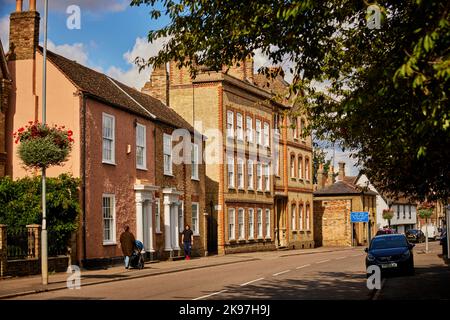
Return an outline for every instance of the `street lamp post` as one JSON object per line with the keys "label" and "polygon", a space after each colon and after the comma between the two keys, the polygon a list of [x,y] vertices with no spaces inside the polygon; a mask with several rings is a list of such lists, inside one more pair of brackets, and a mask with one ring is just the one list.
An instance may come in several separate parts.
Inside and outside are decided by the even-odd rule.
{"label": "street lamp post", "polygon": [[[44,166],[42,169],[42,220],[41,243],[41,263],[42,283],[45,287],[48,283],[48,240],[47,235],[46,212],[46,169]],[[48,11],[48,0],[44,0],[44,35],[43,58],[43,82],[42,105],[42,124],[45,125],[46,123],[46,76],[47,48],[47,33]]]}

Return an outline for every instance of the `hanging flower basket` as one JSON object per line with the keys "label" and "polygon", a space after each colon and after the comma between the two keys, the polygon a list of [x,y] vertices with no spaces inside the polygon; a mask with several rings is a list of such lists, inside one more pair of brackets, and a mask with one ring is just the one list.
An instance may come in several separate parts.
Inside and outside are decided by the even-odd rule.
{"label": "hanging flower basket", "polygon": [[74,141],[72,137],[73,133],[71,130],[66,130],[64,126],[59,126],[55,125],[51,127],[45,124],[30,121],[25,127],[19,128],[17,132],[14,133],[15,142],[17,145],[20,141],[20,144],[17,151],[20,158],[27,167],[34,168],[45,168],[56,165],[60,165],[67,160],[73,145]]}
{"label": "hanging flower basket", "polygon": [[423,202],[418,206],[417,211],[420,218],[427,219],[431,217],[433,213],[435,207],[433,203],[429,202]]}
{"label": "hanging flower basket", "polygon": [[382,213],[382,215],[383,219],[390,220],[394,217],[394,211],[391,209],[384,209]]}

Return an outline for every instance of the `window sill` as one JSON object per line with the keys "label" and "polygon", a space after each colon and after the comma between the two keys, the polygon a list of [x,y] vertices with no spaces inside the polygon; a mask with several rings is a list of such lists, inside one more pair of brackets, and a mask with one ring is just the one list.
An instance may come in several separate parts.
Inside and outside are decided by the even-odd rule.
{"label": "window sill", "polygon": [[113,165],[111,166],[116,166],[116,164],[117,163],[113,162],[102,160],[102,164]]}
{"label": "window sill", "polygon": [[239,238],[238,243],[246,243],[246,240],[244,239],[240,239]]}
{"label": "window sill", "polygon": [[114,246],[118,244],[115,242],[103,242],[103,246]]}
{"label": "window sill", "polygon": [[148,168],[142,167],[138,167],[135,169],[143,171],[148,171]]}
{"label": "window sill", "polygon": [[155,234],[162,235],[163,234],[162,231],[155,231]]}
{"label": "window sill", "polygon": [[200,233],[194,233],[193,236],[196,237],[200,237],[201,236]]}
{"label": "window sill", "polygon": [[200,179],[198,178],[192,178],[191,176],[191,180],[194,181],[200,181]]}
{"label": "window sill", "polygon": [[245,189],[243,187],[239,187],[238,190],[238,191],[245,192]]}
{"label": "window sill", "polygon": [[173,177],[174,177],[173,173],[164,173],[164,176]]}
{"label": "window sill", "polygon": [[271,241],[271,237],[266,237],[265,240],[267,241]]}

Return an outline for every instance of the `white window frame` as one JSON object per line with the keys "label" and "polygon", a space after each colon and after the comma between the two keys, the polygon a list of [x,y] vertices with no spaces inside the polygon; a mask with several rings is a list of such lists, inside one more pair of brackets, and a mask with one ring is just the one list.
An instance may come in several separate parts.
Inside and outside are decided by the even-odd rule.
{"label": "white window frame", "polygon": [[257,119],[256,118],[256,122],[255,129],[256,135],[255,139],[257,144],[260,145],[262,145],[262,132],[261,120]]}
{"label": "white window frame", "polygon": [[[102,163],[115,165],[115,116],[106,113],[102,113]],[[105,158],[105,150],[104,146],[105,140],[107,140],[111,142],[111,159],[109,159]],[[106,136],[105,133],[105,119],[109,118],[112,121],[111,136]]]}
{"label": "white window frame", "polygon": [[234,137],[234,112],[230,110],[228,110],[227,113],[227,138],[229,138],[233,139]]}
{"label": "white window frame", "polygon": [[262,187],[263,182],[262,175],[262,166],[261,162],[257,162],[257,190],[259,191],[263,191],[263,185]]}
{"label": "white window frame", "polygon": [[311,214],[310,205],[306,205],[305,214],[305,218],[306,230],[309,231],[310,229],[310,223],[311,219],[310,214]]}
{"label": "white window frame", "polygon": [[160,198],[155,198],[155,204],[156,202],[155,209],[155,232],[157,233],[161,233],[161,213]]}
{"label": "white window frame", "polygon": [[290,176],[291,178],[295,178],[296,177],[295,170],[295,159],[296,159],[295,155],[291,155],[290,158]]}
{"label": "white window frame", "polygon": [[236,113],[236,132],[237,140],[242,141],[244,140],[243,121],[243,117],[242,113],[238,113],[240,112]]}
{"label": "white window frame", "polygon": [[[169,176],[173,175],[173,166],[172,145],[172,135],[167,134],[163,134],[163,155],[164,159],[163,162],[164,170],[164,175],[169,175]],[[169,163],[168,164],[166,163],[166,156],[168,156],[168,159]],[[167,168],[167,165],[168,165],[170,165],[170,168]],[[169,146],[170,143],[170,150],[168,150]]]}
{"label": "white window frame", "polygon": [[268,148],[270,145],[270,126],[268,122],[264,122],[263,137],[263,143],[264,147]]}
{"label": "white window frame", "polygon": [[269,192],[271,188],[270,187],[270,165],[269,163],[265,163],[264,166],[264,187],[266,192]]}
{"label": "white window frame", "polygon": [[[199,203],[197,202],[192,202],[191,205],[192,210],[191,219],[192,230],[194,234],[195,235],[199,235],[199,219],[200,215],[199,212],[200,212],[199,208]],[[194,207],[196,208],[194,211]]]}
{"label": "white window frame", "polygon": [[250,190],[254,190],[254,165],[253,160],[249,159],[247,162],[247,189]]}
{"label": "white window frame", "polygon": [[238,211],[238,239],[241,240],[245,240],[245,211],[243,208],[239,208]]}
{"label": "white window frame", "polygon": [[246,132],[247,140],[249,143],[253,143],[254,142],[253,127],[253,118],[249,116],[246,116]]}
{"label": "white window frame", "polygon": [[262,214],[263,216],[263,210],[260,208],[258,208],[257,211],[257,235],[258,239],[262,239],[263,237],[263,223],[262,218],[263,220]]}
{"label": "white window frame", "polygon": [[228,187],[233,189],[234,187],[235,189],[235,169],[234,156],[228,156],[227,159],[227,171]]}
{"label": "white window frame", "polygon": [[228,239],[231,240],[235,240],[236,234],[235,229],[236,225],[235,216],[235,208],[229,208],[228,211]]}
{"label": "white window frame", "polygon": [[297,165],[298,177],[299,179],[303,179],[303,158],[302,156],[298,156],[297,159]]}
{"label": "white window frame", "polygon": [[291,207],[291,225],[292,231],[297,230],[296,219],[296,207],[298,207],[294,204],[292,204]]}
{"label": "white window frame", "polygon": [[305,170],[304,168],[305,172],[305,178],[308,182],[310,179],[310,162],[309,158],[305,158],[305,165],[304,163]]}
{"label": "white window frame", "polygon": [[192,145],[191,154],[191,179],[194,180],[199,180],[199,148],[197,144],[193,143]]}
{"label": "white window frame", "polygon": [[249,231],[249,235],[248,239],[254,239],[255,229],[255,215],[254,210],[253,208],[249,208],[248,211],[248,217]]}
{"label": "white window frame", "polygon": [[[146,154],[147,150],[146,145],[146,126],[138,123],[136,125],[136,165],[137,169],[146,170],[147,170],[147,159]],[[144,163],[140,164],[138,162],[138,149],[142,148],[143,157],[142,158],[142,162]],[[139,129],[143,129],[143,139],[142,144],[140,144],[139,137]]]}
{"label": "white window frame", "polygon": [[299,206],[299,230],[304,230],[303,216],[304,206],[305,205],[301,204]]}
{"label": "white window frame", "polygon": [[[116,205],[115,196],[114,194],[110,194],[104,193],[102,196],[102,215],[103,245],[115,245],[116,243]],[[111,222],[111,228],[110,230],[112,238],[110,239],[105,239],[105,213],[104,200],[105,198],[109,198],[112,212],[111,215],[113,216],[110,218]]]}
{"label": "white window frame", "polygon": [[266,239],[270,239],[271,237],[271,229],[270,231],[271,225],[271,210],[266,208],[265,213],[265,219],[266,235]]}
{"label": "white window frame", "polygon": [[238,158],[237,161],[237,185],[238,189],[243,190],[244,188],[244,161],[242,158]]}

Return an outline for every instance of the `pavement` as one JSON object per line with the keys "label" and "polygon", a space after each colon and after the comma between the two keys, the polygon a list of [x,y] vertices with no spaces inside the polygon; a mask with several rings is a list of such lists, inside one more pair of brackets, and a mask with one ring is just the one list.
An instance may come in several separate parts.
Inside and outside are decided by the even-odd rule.
{"label": "pavement", "polygon": [[[112,267],[105,270],[81,270],[81,286],[84,287],[142,278],[174,273],[180,273],[184,271],[230,265],[261,260],[277,260],[280,258],[290,257],[307,256],[322,253],[328,253],[355,250],[355,248],[344,247],[322,248],[289,250],[283,251],[258,252],[196,258],[187,261],[183,260],[175,261],[164,261],[156,263],[147,263],[144,269],[140,270],[125,270],[123,266]],[[0,279],[0,299],[4,299],[24,296],[32,299],[34,294],[46,292],[50,292],[67,289],[68,273],[57,273],[49,275],[49,282],[47,286],[41,285],[41,275],[24,277]]]}

